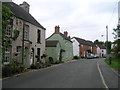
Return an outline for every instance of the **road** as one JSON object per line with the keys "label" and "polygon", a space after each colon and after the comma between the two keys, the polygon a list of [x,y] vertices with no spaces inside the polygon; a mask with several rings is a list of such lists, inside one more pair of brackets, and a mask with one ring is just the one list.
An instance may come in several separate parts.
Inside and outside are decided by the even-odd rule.
{"label": "road", "polygon": [[63,64],[61,65],[55,66],[45,69],[33,72],[30,72],[17,77],[13,77],[5,80],[3,80],[3,88],[105,88],[107,86],[109,88],[118,88],[118,78],[117,74],[116,74],[105,64],[103,59],[89,59],[87,60],[83,59],[85,60],[80,60]]}

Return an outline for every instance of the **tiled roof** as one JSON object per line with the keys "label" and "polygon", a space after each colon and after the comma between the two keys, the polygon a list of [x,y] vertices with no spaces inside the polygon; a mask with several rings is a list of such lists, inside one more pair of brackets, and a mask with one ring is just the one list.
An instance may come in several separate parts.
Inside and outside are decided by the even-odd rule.
{"label": "tiled roof", "polygon": [[90,41],[76,37],[73,37],[81,44],[92,46],[97,46],[91,41]]}
{"label": "tiled roof", "polygon": [[11,10],[15,15],[16,17],[24,20],[32,24],[45,30],[45,28],[39,23],[37,21],[31,14],[27,12],[18,5],[12,2],[6,2],[2,3],[4,4],[11,9]]}
{"label": "tiled roof", "polygon": [[63,38],[71,42],[72,42],[70,38],[61,33],[59,33]]}
{"label": "tiled roof", "polygon": [[50,40],[46,41],[46,47],[56,47],[59,42],[58,40]]}

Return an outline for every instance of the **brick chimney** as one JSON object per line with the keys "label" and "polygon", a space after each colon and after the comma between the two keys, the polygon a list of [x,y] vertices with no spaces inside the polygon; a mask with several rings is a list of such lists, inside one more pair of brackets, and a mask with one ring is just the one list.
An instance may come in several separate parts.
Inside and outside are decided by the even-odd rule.
{"label": "brick chimney", "polygon": [[68,32],[66,31],[64,31],[64,35],[67,37],[68,36]]}
{"label": "brick chimney", "polygon": [[29,13],[29,9],[30,5],[26,2],[24,1],[23,3],[19,5],[21,7],[27,12]]}
{"label": "brick chimney", "polygon": [[59,25],[57,26],[55,26],[55,32],[53,32],[57,34],[60,33],[60,29]]}

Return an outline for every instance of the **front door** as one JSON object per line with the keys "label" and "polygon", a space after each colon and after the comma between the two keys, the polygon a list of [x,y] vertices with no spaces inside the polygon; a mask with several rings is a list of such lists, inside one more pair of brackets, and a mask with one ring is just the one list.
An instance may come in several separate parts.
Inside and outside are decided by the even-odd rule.
{"label": "front door", "polygon": [[37,48],[37,54],[38,58],[37,56],[37,62],[41,61],[40,60],[40,48]]}
{"label": "front door", "polygon": [[25,47],[24,56],[24,65],[27,65],[28,53],[28,49],[29,48]]}

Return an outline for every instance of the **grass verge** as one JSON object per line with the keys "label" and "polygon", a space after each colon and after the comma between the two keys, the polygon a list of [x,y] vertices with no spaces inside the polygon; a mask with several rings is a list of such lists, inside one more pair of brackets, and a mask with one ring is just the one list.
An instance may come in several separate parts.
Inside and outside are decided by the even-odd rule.
{"label": "grass verge", "polygon": [[106,59],[105,62],[112,68],[120,68],[120,59],[113,59],[111,60],[111,64],[109,64],[109,59]]}

